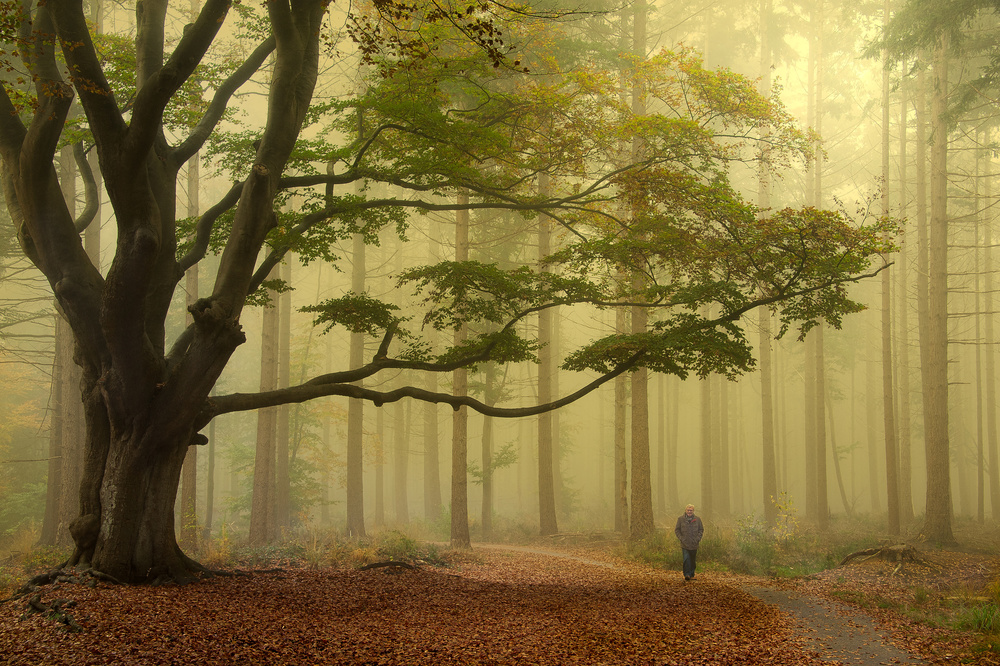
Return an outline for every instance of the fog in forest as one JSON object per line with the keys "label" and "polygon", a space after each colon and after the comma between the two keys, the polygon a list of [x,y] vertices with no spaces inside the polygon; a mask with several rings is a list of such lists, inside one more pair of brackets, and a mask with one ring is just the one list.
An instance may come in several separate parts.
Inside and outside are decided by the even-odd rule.
{"label": "fog in forest", "polygon": [[[921,57],[886,55],[877,42],[886,19],[900,3],[649,0],[645,19],[636,19],[635,7],[589,6],[551,23],[597,51],[642,51],[646,57],[688,48],[706,67],[740,74],[764,96],[776,95],[814,152],[805,159],[791,158],[764,177],[755,159],[722,159],[735,192],[762,211],[813,208],[841,211],[860,226],[891,217],[900,223],[895,252],[874,260],[845,291],[865,309],[843,315],[841,328],[823,322],[801,339],[797,322],[778,339],[782,321],[772,314],[763,332],[760,307],[741,314],[740,325],[753,352],[753,368],[680,377],[664,372],[628,373],[547,414],[507,418],[408,397],[386,402],[331,396],[215,416],[201,431],[208,444],[189,447],[175,507],[178,541],[191,549],[221,538],[270,542],[332,530],[350,535],[394,529],[441,542],[453,537],[456,438],[465,430],[464,485],[471,542],[563,532],[628,534],[637,473],[649,482],[655,528],[669,530],[689,502],[712,524],[791,517],[821,526],[856,517],[878,533],[921,534],[929,500],[957,523],[999,519],[994,261],[997,177],[994,90],[970,97],[969,87],[990,63],[986,51],[924,48]],[[246,336],[215,384],[212,395],[252,394],[296,385],[379,358],[384,328],[353,333],[310,307],[357,292],[390,305],[416,338],[392,341],[389,354],[400,354],[404,343],[441,351],[459,339],[425,319],[427,294],[396,282],[405,271],[463,257],[484,265],[539,270],[539,258],[579,242],[572,211],[544,214],[479,207],[463,209],[392,208],[364,244],[360,234],[329,233],[324,250],[291,250],[270,274],[290,286],[246,307],[239,319]],[[72,347],[44,277],[21,255],[9,220],[4,230],[0,314],[0,402],[0,536],[12,549],[36,542],[68,546],[83,466],[84,419]],[[572,394],[600,377],[594,370],[550,370],[576,351],[631,326],[635,308],[578,303],[523,317],[514,326],[524,340],[541,343],[528,360],[475,364],[465,373],[386,369],[358,384],[376,393],[412,386],[429,394],[461,390],[491,408],[528,408]],[[202,151],[180,171],[176,217],[197,219],[226,197],[241,162],[251,158],[224,143],[261,130],[266,116],[267,76],[261,73],[230,104],[236,111],[221,126],[232,135]],[[374,82],[376,66],[360,62],[355,44],[343,34],[346,7],[337,4],[326,24],[337,52],[323,52],[314,103],[347,102]],[[174,291],[164,334],[168,351],[189,326],[188,305],[211,294],[220,259],[214,246]],[[95,223],[81,236],[106,276],[115,253],[116,221],[106,191]],[[335,196],[390,200],[416,197],[404,186],[374,179],[331,185]],[[61,185],[78,214],[88,198],[68,140],[55,159]],[[352,121],[363,134],[367,120],[349,120],[317,123],[304,127],[299,141],[349,145]],[[321,186],[287,192],[274,201],[278,219],[317,210],[325,191]],[[107,34],[134,36],[135,9],[127,2],[103,7],[102,28]],[[349,441],[361,441],[360,516],[349,516]],[[467,197],[453,182],[418,196],[443,205]],[[324,173],[325,164],[307,156],[285,167],[289,177]],[[547,516],[539,479],[551,479],[555,523]],[[941,472],[940,443],[945,446],[945,493],[927,479]],[[946,362],[943,388],[921,364]],[[225,38],[248,53],[253,44],[227,26]],[[930,425],[926,415],[944,395],[945,419]],[[973,29],[994,34],[1000,28],[991,14]],[[644,379],[646,410],[636,408],[637,376]],[[264,533],[253,537],[252,512],[263,512]],[[636,437],[645,438],[649,458],[633,457]],[[945,317],[944,345],[929,331]],[[649,113],[667,105],[666,97],[649,97]],[[170,21],[176,38],[187,20],[179,13]],[[644,21],[643,47],[635,49],[638,20]],[[453,116],[468,111],[456,92]],[[565,174],[550,187],[573,190]],[[668,315],[650,308],[650,327]],[[543,31],[504,39],[542,39]]]}

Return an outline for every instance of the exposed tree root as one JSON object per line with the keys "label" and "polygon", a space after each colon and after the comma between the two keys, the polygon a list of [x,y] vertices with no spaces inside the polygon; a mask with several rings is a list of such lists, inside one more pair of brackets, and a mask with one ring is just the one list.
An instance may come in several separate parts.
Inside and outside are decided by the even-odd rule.
{"label": "exposed tree root", "polygon": [[92,568],[77,569],[73,568],[60,567],[51,571],[36,575],[29,579],[11,596],[0,601],[0,603],[21,598],[29,594],[37,592],[39,588],[56,583],[65,583],[85,585],[95,588],[99,581],[115,584],[122,584],[116,579],[110,575]]}
{"label": "exposed tree root", "polygon": [[43,614],[47,619],[55,620],[62,623],[68,632],[80,632],[84,630],[66,610],[76,605],[76,601],[58,598],[47,603],[43,601],[40,588],[57,583],[63,583],[96,587],[100,581],[116,584],[121,583],[112,576],[92,568],[77,569],[70,567],[61,567],[54,570],[34,576],[24,583],[12,596],[0,601],[0,603],[19,599],[28,596],[24,618],[33,613]]}
{"label": "exposed tree root", "polygon": [[385,567],[391,567],[411,569],[412,570],[418,568],[410,563],[399,561],[386,561],[382,562],[371,563],[358,568],[359,571],[367,570]]}
{"label": "exposed tree root", "polygon": [[552,541],[558,541],[562,542],[567,541],[585,543],[589,543],[603,541],[621,541],[621,535],[613,532],[591,532],[587,533],[581,532],[558,532],[558,533],[547,535],[547,538]]}
{"label": "exposed tree root", "polygon": [[848,555],[841,561],[839,566],[843,566],[853,562],[862,563],[875,558],[890,562],[895,562],[897,565],[891,575],[895,575],[901,571],[905,563],[916,563],[935,569],[935,565],[919,556],[918,551],[912,546],[908,544],[895,544],[886,546],[876,547],[854,552]]}
{"label": "exposed tree root", "polygon": [[75,633],[82,632],[84,628],[75,621],[75,619],[65,609],[74,607],[77,603],[73,600],[61,599],[55,599],[47,604],[41,601],[41,593],[35,593],[28,600],[28,613],[21,617],[23,618],[32,613],[41,613],[48,619],[55,620],[60,622],[65,625],[66,630]]}

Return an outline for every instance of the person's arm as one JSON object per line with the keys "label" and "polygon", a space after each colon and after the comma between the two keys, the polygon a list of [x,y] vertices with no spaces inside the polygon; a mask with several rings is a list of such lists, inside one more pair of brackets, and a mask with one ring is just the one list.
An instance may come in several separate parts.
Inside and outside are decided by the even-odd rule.
{"label": "person's arm", "polygon": [[678,518],[676,523],[675,526],[675,535],[680,541],[681,537],[681,518]]}
{"label": "person's arm", "polygon": [[699,542],[702,538],[704,533],[704,526],[702,520],[699,518],[697,522],[698,532],[698,538]]}

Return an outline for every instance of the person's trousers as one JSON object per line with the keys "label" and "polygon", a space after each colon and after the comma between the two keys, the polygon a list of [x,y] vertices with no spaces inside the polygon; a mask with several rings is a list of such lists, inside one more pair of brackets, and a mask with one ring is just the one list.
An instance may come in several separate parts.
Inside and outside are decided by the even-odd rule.
{"label": "person's trousers", "polygon": [[697,550],[682,549],[683,555],[683,572],[685,579],[689,579],[695,577]]}

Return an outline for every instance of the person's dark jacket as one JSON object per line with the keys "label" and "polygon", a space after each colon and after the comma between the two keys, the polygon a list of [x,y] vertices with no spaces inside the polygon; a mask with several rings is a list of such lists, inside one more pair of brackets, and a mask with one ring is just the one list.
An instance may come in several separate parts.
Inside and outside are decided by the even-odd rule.
{"label": "person's dark jacket", "polygon": [[704,528],[701,519],[696,515],[688,517],[685,513],[678,518],[675,529],[675,534],[679,540],[682,548],[686,550],[697,550],[699,544],[704,534]]}

